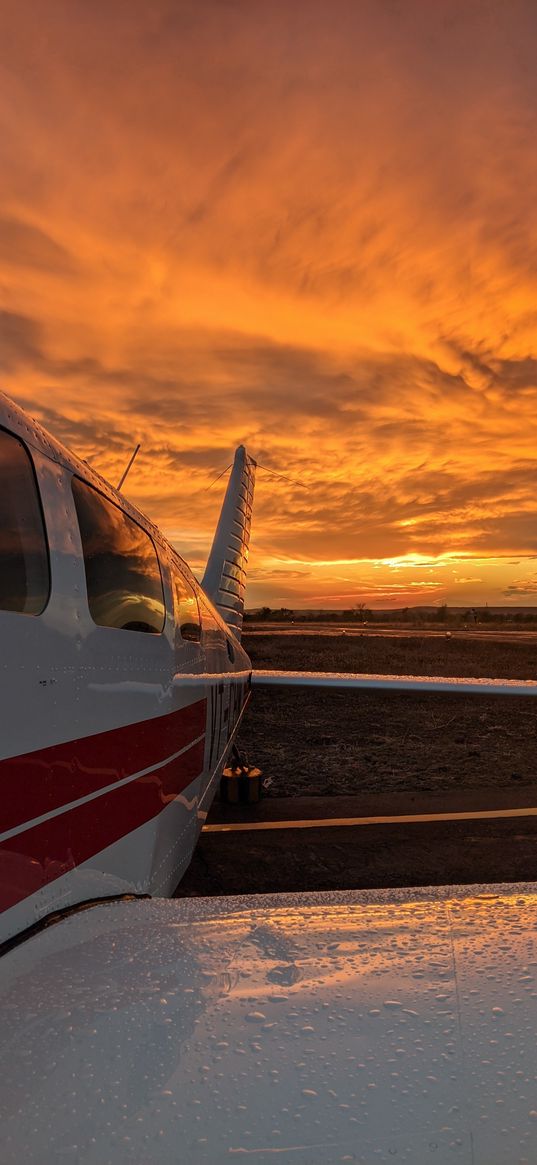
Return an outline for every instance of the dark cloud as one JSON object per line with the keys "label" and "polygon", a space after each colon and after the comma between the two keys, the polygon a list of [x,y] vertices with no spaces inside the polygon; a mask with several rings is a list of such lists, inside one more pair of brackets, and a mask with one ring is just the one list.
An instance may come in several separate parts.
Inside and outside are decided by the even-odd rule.
{"label": "dark cloud", "polygon": [[505,596],[509,598],[516,595],[525,596],[537,594],[537,581],[532,584],[528,584],[519,586],[514,585],[508,588],[503,592]]}
{"label": "dark cloud", "polygon": [[7,311],[0,311],[0,369],[4,372],[14,372],[22,365],[26,363],[37,365],[41,359],[41,330],[37,322],[23,315]]}
{"label": "dark cloud", "polygon": [[537,389],[537,359],[529,356],[519,359],[499,359],[493,362],[493,369],[498,384],[514,390],[529,388]]}
{"label": "dark cloud", "polygon": [[471,539],[472,546],[476,554],[485,553],[493,555],[498,552],[504,553],[515,552],[533,556],[537,553],[537,507],[523,513],[514,505],[510,506],[507,501],[504,513],[499,518],[483,518],[480,523],[480,528]]}
{"label": "dark cloud", "polygon": [[66,248],[58,243],[40,228],[14,218],[0,217],[0,260],[3,264],[33,268],[63,277],[77,272],[77,264]]}
{"label": "dark cloud", "polygon": [[178,450],[168,447],[163,449],[163,453],[169,466],[181,470],[189,468],[199,469],[217,474],[226,468],[226,456],[229,456],[229,450],[223,450],[221,454],[222,465],[217,464],[218,450],[215,446],[200,447],[183,450]]}
{"label": "dark cloud", "polygon": [[534,575],[524,580],[518,580],[516,581],[505,589],[504,594],[506,597],[510,597],[518,595],[528,595],[537,594],[537,576]]}
{"label": "dark cloud", "polygon": [[28,403],[28,407],[38,421],[60,441],[74,452],[80,454],[82,450],[84,458],[93,460],[113,452],[122,453],[131,447],[132,441],[128,428],[121,428],[117,423],[113,425],[98,417],[71,417],[39,402],[32,404]]}
{"label": "dark cloud", "polygon": [[[287,579],[300,579],[309,578],[312,576],[312,572],[308,570],[303,570],[285,569],[281,568],[263,572],[263,578],[265,578],[277,581]],[[255,582],[255,572],[253,578]]]}
{"label": "dark cloud", "polygon": [[462,364],[474,371],[489,386],[508,391],[514,391],[528,389],[537,389],[537,358],[531,356],[503,358],[490,351],[480,350],[473,351],[457,342],[451,340],[445,343],[460,360]]}
{"label": "dark cloud", "polygon": [[186,214],[185,226],[189,227],[197,225],[214,212],[215,207],[226,190],[230,188],[234,178],[243,166],[249,156],[245,148],[233,153],[219,166],[215,175],[210,178],[205,194]]}

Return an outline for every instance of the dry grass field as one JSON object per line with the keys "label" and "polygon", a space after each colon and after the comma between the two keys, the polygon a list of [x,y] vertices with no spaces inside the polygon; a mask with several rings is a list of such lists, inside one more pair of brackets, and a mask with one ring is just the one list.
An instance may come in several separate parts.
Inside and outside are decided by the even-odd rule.
{"label": "dry grass field", "polygon": [[[271,780],[268,796],[289,796],[474,789],[495,786],[518,787],[535,783],[537,766],[537,699],[432,695],[287,691],[255,692],[241,731],[239,747]],[[420,637],[390,638],[331,635],[270,635],[257,637],[244,634],[244,643],[255,667],[280,669],[537,679],[537,641],[520,643]]]}

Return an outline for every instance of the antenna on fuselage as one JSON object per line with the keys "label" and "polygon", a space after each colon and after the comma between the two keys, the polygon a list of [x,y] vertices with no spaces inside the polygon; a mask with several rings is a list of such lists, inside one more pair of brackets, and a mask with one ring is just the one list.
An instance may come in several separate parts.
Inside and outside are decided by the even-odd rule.
{"label": "antenna on fuselage", "polygon": [[121,489],[138,453],[141,447],[141,443],[138,443],[135,448],[120,480],[117,487],[118,492]]}

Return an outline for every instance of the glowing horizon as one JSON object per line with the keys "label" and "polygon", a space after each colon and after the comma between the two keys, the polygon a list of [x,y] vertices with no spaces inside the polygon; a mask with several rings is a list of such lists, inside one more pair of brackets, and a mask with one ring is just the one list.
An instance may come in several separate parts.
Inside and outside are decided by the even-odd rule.
{"label": "glowing horizon", "polygon": [[390,3],[310,0],[307,11],[278,0],[268,8],[255,0],[108,3],[105,10],[78,0],[50,0],[39,23],[31,0],[22,0],[0,14],[4,58],[0,75],[0,126],[6,182],[0,207],[0,386],[102,473],[116,482],[138,440],[143,447],[128,479],[127,495],[157,522],[197,571],[203,570],[225,482],[206,490],[241,442],[264,465],[301,483],[293,485],[258,474],[247,606],[293,607],[408,606],[422,602],[458,605],[530,605],[537,601],[537,263],[534,52],[537,10],[528,0],[482,5],[449,0]]}

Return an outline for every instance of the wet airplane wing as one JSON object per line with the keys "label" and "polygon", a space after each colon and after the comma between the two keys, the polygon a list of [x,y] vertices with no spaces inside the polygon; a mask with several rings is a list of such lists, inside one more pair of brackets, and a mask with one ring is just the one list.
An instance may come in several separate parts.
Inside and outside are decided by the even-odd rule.
{"label": "wet airplane wing", "polygon": [[535,1081],[537,884],[510,886],[349,892],[233,898],[115,902],[84,910],[34,936],[6,954],[0,964],[0,1011],[2,1030],[2,1165],[76,1163],[217,1163],[236,1160],[269,1163],[391,1162],[484,1165],[527,1163],[537,1160],[537,1097]]}

